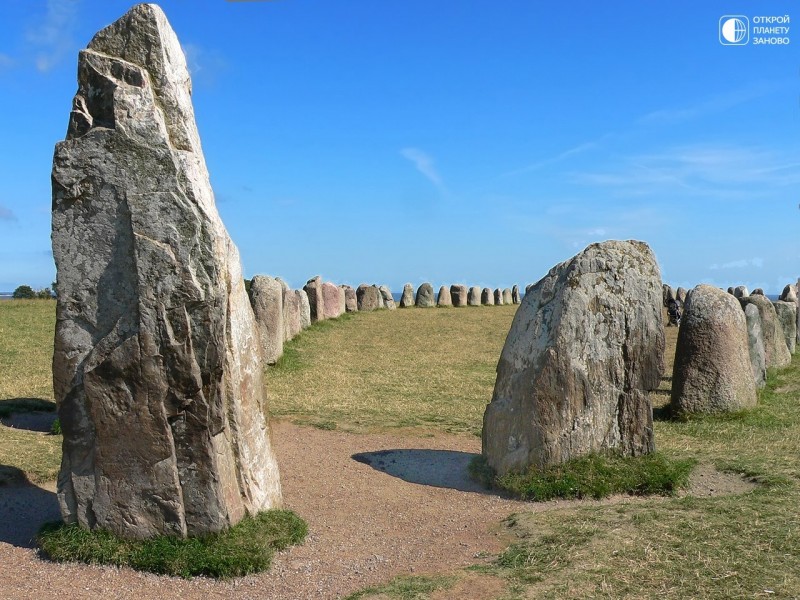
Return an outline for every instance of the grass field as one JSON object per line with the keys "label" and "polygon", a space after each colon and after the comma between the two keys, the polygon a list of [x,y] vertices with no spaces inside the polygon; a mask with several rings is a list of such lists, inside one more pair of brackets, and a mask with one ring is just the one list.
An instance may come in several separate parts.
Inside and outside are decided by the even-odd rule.
{"label": "grass field", "polygon": [[[771,375],[756,409],[720,418],[699,418],[684,422],[667,420],[664,410],[671,380],[666,372],[661,391],[654,393],[656,445],[670,459],[691,459],[754,478],[762,483],[753,492],[734,496],[656,498],[608,504],[565,503],[557,510],[511,514],[503,526],[514,542],[490,564],[427,578],[403,579],[359,592],[357,598],[447,598],[445,587],[478,577],[502,581],[506,589],[499,598],[636,598],[662,596],[674,598],[800,598],[800,356],[795,356],[792,366]],[[484,405],[491,397],[496,362],[516,307],[456,309],[411,309],[358,315],[311,328],[287,346],[286,358],[266,377],[273,414],[319,427],[356,431],[447,431],[471,435],[479,433]],[[49,383],[53,304],[46,302],[0,303],[0,366],[0,405],[12,398],[51,398]],[[14,431],[0,425],[0,463],[15,466],[39,478],[58,470],[58,437]],[[670,368],[677,330],[667,329],[667,363]]]}

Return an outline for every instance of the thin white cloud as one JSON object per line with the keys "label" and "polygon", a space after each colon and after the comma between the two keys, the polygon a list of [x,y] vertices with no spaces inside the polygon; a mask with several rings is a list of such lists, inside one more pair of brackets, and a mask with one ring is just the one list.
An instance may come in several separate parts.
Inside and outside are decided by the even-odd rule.
{"label": "thin white cloud", "polygon": [[597,148],[600,142],[590,141],[578,145],[568,149],[552,157],[538,161],[520,169],[517,169],[503,174],[504,177],[516,175],[532,171],[538,170],[546,166],[558,163],[570,157],[581,154],[585,152]]}
{"label": "thin white cloud", "polygon": [[16,221],[17,218],[13,211],[0,203],[0,221]]}
{"label": "thin white cloud", "polygon": [[734,269],[739,269],[749,267],[762,268],[764,264],[764,259],[758,257],[747,259],[740,259],[720,264],[713,264],[709,266],[709,270]]}
{"label": "thin white cloud", "polygon": [[74,43],[73,36],[80,0],[48,0],[46,12],[42,21],[37,25],[29,29],[26,38],[36,49],[36,56],[35,60],[36,68],[41,72],[48,72],[73,50]]}
{"label": "thin white cloud", "polygon": [[408,147],[401,150],[401,155],[408,160],[412,162],[417,170],[430,181],[441,193],[446,193],[446,189],[442,179],[435,167],[433,158],[423,151],[412,147]]}
{"label": "thin white cloud", "polygon": [[182,46],[186,59],[188,69],[194,83],[199,83],[209,85],[214,85],[220,75],[227,67],[227,63],[219,53],[194,43],[184,43]]}

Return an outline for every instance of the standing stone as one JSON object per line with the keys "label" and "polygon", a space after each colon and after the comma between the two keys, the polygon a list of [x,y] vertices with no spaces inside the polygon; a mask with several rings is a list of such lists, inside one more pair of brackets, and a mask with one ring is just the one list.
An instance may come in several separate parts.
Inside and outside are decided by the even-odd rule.
{"label": "standing stone", "polygon": [[322,281],[320,275],[308,280],[303,289],[307,295],[310,307],[311,322],[313,323],[325,319],[324,298],[322,291]]}
{"label": "standing stone", "polygon": [[682,287],[678,287],[675,293],[675,297],[676,301],[680,303],[681,305],[685,304],[687,295],[687,290]]}
{"label": "standing stone", "polygon": [[481,302],[483,305],[492,306],[494,305],[494,294],[490,288],[483,288],[481,295]]}
{"label": "standing stone", "polygon": [[430,283],[427,282],[420,285],[417,291],[415,305],[420,308],[426,308],[435,307],[436,303],[434,299],[433,289]]}
{"label": "standing stone", "polygon": [[759,295],[763,296],[765,295],[763,289],[761,288],[755,288],[751,293],[751,295]]}
{"label": "standing stone", "polygon": [[450,296],[453,307],[462,307],[467,306],[467,296],[468,294],[466,285],[460,284],[454,284],[450,286]]}
{"label": "standing stone", "polygon": [[295,295],[297,296],[299,303],[299,312],[300,330],[304,330],[311,326],[311,320],[310,303],[307,294],[304,290],[295,290]]}
{"label": "standing stone", "polygon": [[352,312],[357,312],[358,309],[356,292],[354,288],[349,285],[341,285],[344,295],[344,301],[345,311],[349,313]]}
{"label": "standing stone", "polygon": [[534,286],[536,284],[528,284],[525,289],[525,294],[527,295]]}
{"label": "standing stone", "polygon": [[667,307],[669,305],[669,301],[675,299],[675,295],[674,291],[670,285],[666,284],[662,284],[663,306]]}
{"label": "standing stone", "polygon": [[452,307],[452,300],[450,290],[447,286],[441,286],[437,295],[437,306],[442,307]]}
{"label": "standing stone", "polygon": [[503,294],[501,289],[498,288],[494,290],[494,301],[495,305],[503,305],[504,303],[503,298]]}
{"label": "standing stone", "polygon": [[282,505],[278,469],[270,441],[260,346],[253,313],[244,286],[238,252],[216,210],[191,103],[191,85],[183,51],[163,12],[156,5],[140,4],[96,35],[78,57],[78,89],[73,101],[66,140],[56,145],[52,173],[52,241],[59,289],[53,365],[54,390],[63,434],[63,454],[57,494],[64,521],[106,530],[128,538],[199,535],[226,529],[246,515]]}
{"label": "standing stone", "polygon": [[734,288],[731,286],[730,285],[727,289],[727,293],[731,295],[734,295]]}
{"label": "standing stone", "polygon": [[749,304],[745,308],[745,315],[748,338],[748,347],[752,371],[755,383],[758,388],[764,388],[766,380],[766,359],[760,315],[758,309],[755,305]]}
{"label": "standing stone", "polygon": [[797,294],[797,286],[794,284],[787,284],[783,290],[779,298],[779,300],[787,302],[791,302],[798,303]]}
{"label": "standing stone", "polygon": [[654,451],[651,404],[647,392],[658,387],[663,369],[664,339],[660,272],[652,251],[644,242],[609,241],[593,244],[572,259],[556,266],[527,293],[515,316],[500,357],[493,397],[485,412],[482,442],[483,454],[498,473],[523,470],[530,466],[542,468],[588,454],[612,449],[626,455],[640,455]]}
{"label": "standing stone", "polygon": [[676,414],[732,412],[756,405],[757,393],[748,340],[748,332],[745,315],[738,305],[736,299],[716,287],[702,284],[694,288],[684,310],[678,335],[674,366],[671,405]]}
{"label": "standing stone", "polygon": [[503,304],[513,304],[513,300],[512,293],[510,288],[506,288],[502,290]]}
{"label": "standing stone", "polygon": [[480,306],[481,302],[481,287],[474,286],[469,288],[467,302],[469,306]]}
{"label": "standing stone", "polygon": [[337,318],[345,312],[345,306],[343,292],[337,285],[330,282],[323,282],[321,286],[322,306],[324,319],[332,319]]}
{"label": "standing stone", "polygon": [[519,288],[519,286],[515,284],[511,289],[512,301],[513,304],[520,304],[521,302],[521,298]]}
{"label": "standing stone", "polygon": [[383,307],[383,299],[377,286],[364,284],[360,284],[356,291],[358,308],[359,311],[373,311]]}
{"label": "standing stone", "polygon": [[797,328],[797,305],[793,302],[778,301],[773,303],[776,310],[778,322],[781,327],[790,354],[794,354],[796,346]]}
{"label": "standing stone", "polygon": [[283,352],[284,333],[283,304],[283,289],[280,280],[270,277],[257,275],[252,278],[249,295],[259,335],[264,360],[269,364],[275,364]]}
{"label": "standing stone", "polygon": [[283,300],[284,341],[285,342],[291,340],[299,334],[302,328],[301,321],[301,305],[299,291],[304,297],[306,293],[301,290],[293,290],[286,286],[282,288]]}
{"label": "standing stone", "polygon": [[411,283],[407,283],[404,287],[400,302],[400,308],[405,308],[414,306],[414,292],[413,287]]}
{"label": "standing stone", "polygon": [[747,298],[750,294],[748,288],[742,285],[740,286],[736,286],[733,291],[734,296],[738,299]]}
{"label": "standing stone", "polygon": [[379,291],[381,295],[383,303],[383,307],[389,310],[393,310],[397,308],[396,304],[393,297],[390,289],[387,286],[383,285],[379,287]]}
{"label": "standing stone", "polygon": [[767,369],[784,367],[791,362],[791,354],[786,343],[783,329],[778,319],[775,307],[764,295],[750,295],[739,300],[743,309],[749,304],[754,304],[758,309],[760,315],[765,349]]}

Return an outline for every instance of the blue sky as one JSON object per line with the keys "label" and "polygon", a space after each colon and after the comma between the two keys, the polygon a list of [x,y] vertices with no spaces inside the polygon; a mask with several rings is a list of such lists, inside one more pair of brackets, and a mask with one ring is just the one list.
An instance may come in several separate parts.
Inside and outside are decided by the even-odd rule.
{"label": "blue sky", "polygon": [[[780,16],[800,17],[789,1],[566,2],[418,0],[285,0],[238,2],[219,0],[167,0],[161,3],[186,51],[193,76],[196,117],[220,213],[241,254],[245,273],[280,275],[296,288],[316,274],[338,283],[378,282],[399,290],[405,282],[497,286],[531,283],[593,241],[637,238],[648,242],[658,257],[665,281],[689,287],[701,282],[725,286],[742,283],[774,293],[797,278],[800,255],[800,34],[790,22],[789,45],[722,46],[717,28],[722,15]],[[95,32],[123,14],[132,4],[113,0],[2,0],[0,7],[0,153],[0,291],[26,284],[41,288],[55,279],[50,244],[50,171],[54,144],[64,137],[76,79],[76,57]]]}

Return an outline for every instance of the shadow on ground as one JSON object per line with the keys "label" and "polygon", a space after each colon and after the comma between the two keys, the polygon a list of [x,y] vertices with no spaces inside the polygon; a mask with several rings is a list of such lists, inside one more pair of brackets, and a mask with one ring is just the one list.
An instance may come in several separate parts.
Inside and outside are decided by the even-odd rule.
{"label": "shadow on ground", "polygon": [[485,494],[493,494],[479,483],[471,479],[468,472],[468,465],[478,454],[457,451],[422,449],[395,449],[354,454],[352,458],[377,470],[411,483]]}
{"label": "shadow on ground", "polygon": [[55,412],[32,411],[28,412],[14,413],[9,416],[0,418],[0,423],[8,427],[20,430],[49,433],[57,416]]}
{"label": "shadow on ground", "polygon": [[30,483],[23,472],[18,468],[6,465],[0,465],[0,542],[6,543],[23,548],[36,548],[35,536],[44,523],[61,520],[56,494]]}

